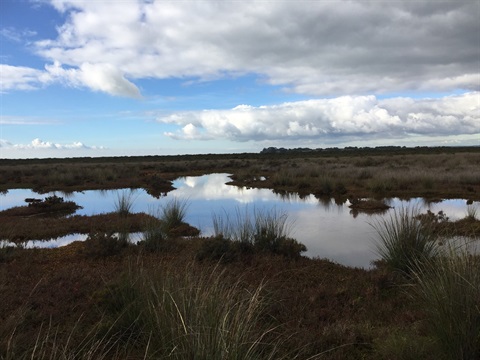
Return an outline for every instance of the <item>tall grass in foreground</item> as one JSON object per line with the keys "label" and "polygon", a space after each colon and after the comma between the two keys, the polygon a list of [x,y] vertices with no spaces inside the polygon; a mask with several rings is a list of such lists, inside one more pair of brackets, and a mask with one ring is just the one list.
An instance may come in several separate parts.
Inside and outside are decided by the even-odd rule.
{"label": "tall grass in foreground", "polygon": [[117,193],[117,197],[115,202],[114,204],[114,208],[115,212],[119,214],[121,216],[127,216],[131,213],[135,199],[134,194],[136,193],[132,190],[128,191],[124,190],[124,191]]}
{"label": "tall grass in foreground", "polygon": [[248,290],[238,282],[232,283],[225,280],[226,273],[216,270],[198,273],[192,267],[183,272],[175,269],[155,273],[143,270],[131,272],[125,281],[112,288],[112,292],[106,296],[105,307],[112,317],[112,333],[122,338],[122,343],[128,343],[129,348],[144,349],[145,359],[209,359],[214,360],[245,359],[281,359],[276,338],[273,334],[274,328],[269,326],[263,315],[267,304],[263,294],[263,286]]}
{"label": "tall grass in foreground", "polygon": [[80,335],[81,339],[77,340],[72,339],[78,335],[78,329],[73,329],[66,339],[61,337],[59,331],[51,325],[42,326],[37,335],[30,344],[17,344],[16,329],[9,335],[7,346],[4,350],[0,348],[0,359],[3,360],[91,360],[116,359],[122,359],[122,356],[115,351],[119,344],[115,343],[113,339],[100,335],[100,324],[96,324],[85,334]]}
{"label": "tall grass in foreground", "polygon": [[480,257],[469,254],[466,246],[459,251],[451,248],[444,254],[431,263],[414,273],[417,284],[415,294],[426,314],[427,325],[430,333],[436,340],[445,355],[445,359],[480,359]]}
{"label": "tall grass in foreground", "polygon": [[269,303],[263,284],[253,287],[245,287],[240,280],[232,282],[224,271],[213,268],[208,271],[199,271],[192,265],[182,268],[145,269],[142,265],[135,264],[124,277],[98,294],[97,308],[104,314],[98,323],[91,325],[80,318],[71,330],[64,331],[50,324],[43,325],[35,335],[26,338],[19,333],[28,314],[29,308],[22,309],[21,319],[14,320],[8,329],[0,323],[0,330],[6,329],[5,337],[0,338],[0,360],[49,359],[71,360],[90,359],[142,359],[146,360],[168,359],[173,360],[196,359],[221,360],[272,360],[318,358],[314,356],[303,356],[303,349],[286,349],[284,345],[287,335],[281,333],[281,325],[273,325],[272,319],[267,316]]}
{"label": "tall grass in foreground", "polygon": [[418,220],[418,210],[414,209],[403,208],[398,211],[395,209],[389,218],[383,218],[372,224],[377,233],[378,237],[376,244],[376,249],[377,253],[390,269],[405,274],[409,274],[421,264],[435,257],[438,253],[438,245],[434,236],[428,227]]}

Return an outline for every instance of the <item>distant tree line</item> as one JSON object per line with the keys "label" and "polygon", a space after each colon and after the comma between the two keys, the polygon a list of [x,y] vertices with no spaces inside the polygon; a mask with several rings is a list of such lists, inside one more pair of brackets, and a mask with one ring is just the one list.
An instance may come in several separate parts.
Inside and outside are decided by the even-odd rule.
{"label": "distant tree line", "polygon": [[313,148],[300,147],[296,148],[272,147],[263,148],[260,152],[260,154],[274,154],[297,153],[318,153],[322,152],[326,153],[339,152],[346,152],[350,153],[355,152],[398,152],[402,151],[417,152],[444,152],[467,151],[478,151],[480,148],[479,146],[468,146],[464,147],[444,146],[433,147],[423,146],[410,147],[402,146],[379,146],[375,147],[350,147],[340,148],[336,147],[322,148]]}

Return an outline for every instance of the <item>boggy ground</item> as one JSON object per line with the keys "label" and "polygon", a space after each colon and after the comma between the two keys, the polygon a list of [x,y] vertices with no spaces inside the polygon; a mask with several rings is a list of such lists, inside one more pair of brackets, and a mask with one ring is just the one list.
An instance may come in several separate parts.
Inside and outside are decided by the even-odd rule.
{"label": "boggy ground", "polygon": [[[197,261],[198,251],[205,239],[195,237],[188,239],[174,239],[163,251],[152,253],[143,250],[142,246],[123,246],[103,252],[92,242],[76,243],[56,249],[26,249],[0,248],[0,359],[15,358],[12,354],[22,354],[48,335],[53,343],[79,343],[95,324],[113,325],[107,319],[105,299],[132,269],[141,269],[145,273],[173,269],[179,273],[190,267],[197,275],[221,270],[226,283],[240,281],[246,290],[265,284],[263,291],[268,300],[261,320],[273,324],[275,330],[266,337],[265,341],[282,336],[278,346],[284,354],[296,354],[301,359],[315,358],[336,359],[404,359],[411,358],[436,359],[440,356],[437,345],[426,330],[425,315],[409,294],[409,283],[387,271],[381,264],[369,270],[348,268],[322,259],[288,258],[271,254],[252,254],[226,264],[207,260]],[[5,190],[13,188],[31,188],[41,191],[71,191],[92,189],[143,188],[157,196],[172,189],[171,181],[180,176],[199,175],[216,172],[233,173],[233,185],[269,188],[279,192],[291,191],[323,197],[333,196],[339,199],[397,197],[460,198],[480,201],[480,148],[461,149],[409,149],[390,151],[331,151],[315,153],[213,155],[95,159],[0,160],[0,189]],[[115,231],[137,231],[147,224],[150,216],[143,214],[130,214],[127,220],[115,213],[92,216],[20,216],[8,212],[0,217],[0,232],[3,238],[22,240],[58,236],[71,232],[105,233]],[[144,349],[132,347],[128,357],[110,354],[111,358],[144,359]]]}
{"label": "boggy ground", "polygon": [[[435,359],[436,353],[433,343],[424,333],[424,316],[404,290],[401,281],[396,282],[382,267],[369,270],[347,268],[325,260],[302,258],[294,260],[267,254],[256,254],[228,264],[195,260],[195,255],[203,239],[179,240],[163,253],[144,253],[139,246],[127,247],[116,255],[99,258],[90,256],[85,250],[86,244],[78,242],[56,249],[26,249],[13,251],[0,265],[0,358],[9,352],[19,354],[47,333],[62,345],[69,336],[72,346],[83,339],[93,325],[106,320],[105,296],[131,270],[142,268],[142,274],[154,270],[163,272],[173,268],[178,274],[190,267],[196,273],[224,272],[222,276],[225,282],[241,281],[245,289],[253,289],[261,283],[265,284],[262,294],[268,299],[261,318],[273,324],[274,331],[273,338],[281,336],[280,353],[294,354],[303,360],[317,354],[326,359],[399,359],[406,355]],[[143,349],[132,349],[129,354],[130,359],[143,359]]]}
{"label": "boggy ground", "polygon": [[280,192],[297,192],[302,195],[311,194],[336,198],[395,197],[459,198],[480,200],[480,147],[466,148],[425,148],[384,150],[366,149],[344,150],[326,150],[319,152],[294,152],[282,154],[243,154],[99,158],[7,160],[0,160],[0,190],[19,188],[30,188],[42,192],[55,190],[76,191],[91,189],[143,188],[156,197],[172,189],[171,181],[178,177],[200,175],[217,172],[224,172],[233,174],[233,185],[267,188]]}

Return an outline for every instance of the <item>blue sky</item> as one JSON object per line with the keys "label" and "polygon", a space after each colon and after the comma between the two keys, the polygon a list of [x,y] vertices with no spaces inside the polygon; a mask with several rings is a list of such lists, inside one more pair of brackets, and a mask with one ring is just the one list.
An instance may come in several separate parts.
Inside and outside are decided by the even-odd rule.
{"label": "blue sky", "polygon": [[267,146],[304,147],[402,145],[480,145],[480,1],[323,1],[172,1],[2,0],[0,12],[0,158],[96,156],[244,152],[256,152]]}

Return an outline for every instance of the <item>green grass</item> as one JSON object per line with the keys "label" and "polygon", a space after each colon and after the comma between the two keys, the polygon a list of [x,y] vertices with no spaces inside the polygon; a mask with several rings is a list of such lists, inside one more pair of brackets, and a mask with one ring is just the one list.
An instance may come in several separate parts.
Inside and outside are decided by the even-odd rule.
{"label": "green grass", "polygon": [[435,261],[415,273],[416,284],[415,295],[426,315],[426,322],[427,328],[432,337],[436,339],[438,347],[442,350],[445,359],[480,359],[480,257],[471,255],[466,246],[459,249],[450,248],[443,255],[438,257]]}
{"label": "green grass", "polygon": [[390,269],[408,275],[420,264],[428,261],[437,255],[438,251],[438,246],[434,236],[428,227],[418,220],[418,210],[403,208],[392,212],[389,217],[385,217],[377,221],[372,224],[377,234],[376,249],[377,253]]}

